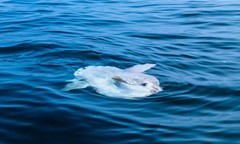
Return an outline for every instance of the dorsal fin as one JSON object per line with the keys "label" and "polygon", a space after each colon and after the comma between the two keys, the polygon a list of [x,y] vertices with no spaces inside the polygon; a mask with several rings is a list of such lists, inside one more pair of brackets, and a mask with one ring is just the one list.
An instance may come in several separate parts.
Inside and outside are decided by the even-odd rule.
{"label": "dorsal fin", "polygon": [[138,64],[140,65],[136,65],[132,67],[125,69],[126,71],[133,72],[143,72],[155,66],[157,64]]}

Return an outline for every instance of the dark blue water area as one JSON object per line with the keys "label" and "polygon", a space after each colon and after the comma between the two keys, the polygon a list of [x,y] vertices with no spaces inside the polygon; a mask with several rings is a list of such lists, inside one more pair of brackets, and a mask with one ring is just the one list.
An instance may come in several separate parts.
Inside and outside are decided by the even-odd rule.
{"label": "dark blue water area", "polygon": [[[215,143],[240,143],[240,0],[214,0],[210,1],[204,0],[194,0],[166,1],[154,0],[149,1],[137,0],[118,1],[114,0],[50,0],[1,0],[0,5],[0,144],[123,144],[192,143],[196,144]],[[73,73],[79,68],[92,65],[97,66],[113,66],[123,69],[138,64],[151,63],[158,65],[145,73],[158,77],[163,88],[162,92],[143,98],[134,100],[109,97],[97,93],[93,88],[79,89],[65,92],[61,90],[65,85],[67,80],[74,78]]]}

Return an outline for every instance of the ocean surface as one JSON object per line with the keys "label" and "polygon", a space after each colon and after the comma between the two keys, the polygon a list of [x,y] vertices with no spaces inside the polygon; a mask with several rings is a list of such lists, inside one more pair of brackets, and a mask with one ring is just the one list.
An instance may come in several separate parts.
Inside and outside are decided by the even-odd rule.
{"label": "ocean surface", "polygon": [[[159,144],[164,143],[203,144],[212,143],[231,144],[240,143],[240,0],[234,0],[164,0],[128,0],[122,1],[114,0],[1,0],[0,5],[0,144]],[[158,65],[146,73],[156,77],[161,83],[163,91],[157,94],[135,100],[108,97],[97,93],[90,87],[85,89],[73,90],[67,92],[60,90],[67,84],[67,80],[74,78],[73,73],[79,68],[92,65],[97,66],[113,66],[123,69],[137,64],[152,63]]]}

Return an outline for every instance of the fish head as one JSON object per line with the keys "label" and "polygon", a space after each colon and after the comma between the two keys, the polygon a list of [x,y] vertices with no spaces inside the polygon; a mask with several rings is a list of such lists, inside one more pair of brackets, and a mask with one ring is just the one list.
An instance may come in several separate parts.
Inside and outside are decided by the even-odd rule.
{"label": "fish head", "polygon": [[142,77],[139,82],[139,83],[136,84],[141,87],[141,88],[147,90],[145,91],[149,91],[150,94],[155,94],[162,90],[162,89],[159,85],[159,81],[154,77],[153,76],[145,75],[143,79]]}
{"label": "fish head", "polygon": [[162,89],[159,85],[160,84],[157,78],[154,77],[146,74],[140,73],[129,73],[128,75],[124,75],[114,76],[115,77],[111,78],[121,83],[127,87],[129,89],[143,93],[145,93],[146,96],[153,94],[155,94],[163,90]]}

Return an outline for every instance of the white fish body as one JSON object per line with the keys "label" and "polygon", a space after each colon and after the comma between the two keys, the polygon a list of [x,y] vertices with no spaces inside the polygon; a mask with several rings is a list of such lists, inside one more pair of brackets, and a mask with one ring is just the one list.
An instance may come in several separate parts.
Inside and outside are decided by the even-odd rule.
{"label": "white fish body", "polygon": [[153,76],[142,73],[143,72],[156,65],[150,64],[145,64],[143,65],[136,65],[127,69],[123,70],[115,67],[107,66],[90,66],[83,68],[78,69],[74,74],[76,78],[70,83],[65,86],[64,90],[67,90],[83,88],[84,88],[88,86],[94,87],[98,93],[104,95],[113,97],[132,98],[149,96],[149,95],[162,91],[162,89],[159,85],[159,81],[154,77]]}

